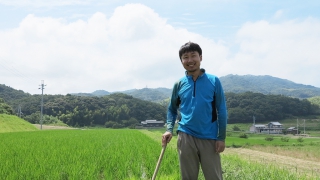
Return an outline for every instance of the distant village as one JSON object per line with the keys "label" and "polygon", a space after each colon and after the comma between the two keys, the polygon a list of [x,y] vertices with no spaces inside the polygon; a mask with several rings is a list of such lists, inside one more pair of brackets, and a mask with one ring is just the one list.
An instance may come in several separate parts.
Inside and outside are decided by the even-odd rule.
{"label": "distant village", "polygon": [[[284,128],[282,124],[278,122],[270,122],[267,124],[255,124],[255,118],[252,126],[250,126],[249,132],[252,133],[274,134],[291,134],[295,135],[300,134],[300,129],[299,131],[297,127],[294,127]],[[164,121],[152,120],[144,120],[146,121],[141,121],[141,124],[136,128],[163,128],[165,124],[165,122]]]}

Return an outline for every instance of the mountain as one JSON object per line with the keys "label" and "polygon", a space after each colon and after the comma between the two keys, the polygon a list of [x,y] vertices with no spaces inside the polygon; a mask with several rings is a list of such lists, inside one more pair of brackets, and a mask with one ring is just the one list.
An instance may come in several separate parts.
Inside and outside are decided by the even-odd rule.
{"label": "mountain", "polygon": [[228,76],[219,77],[225,91],[230,92],[239,93],[248,91],[260,93],[265,94],[279,94],[291,97],[300,98],[308,98],[318,96],[320,96],[320,88],[309,85],[298,84],[288,80],[270,76],[266,75],[262,76],[246,75],[226,75]]}
{"label": "mountain", "polygon": [[30,97],[31,95],[32,94],[26,93],[25,92],[21,90],[17,90],[9,86],[3,85],[5,84],[0,84],[0,98],[4,99],[6,101],[12,101],[16,99],[21,99],[26,97]]}
{"label": "mountain", "polygon": [[[313,97],[320,96],[320,88],[309,85],[298,84],[288,80],[270,76],[268,75],[259,76],[251,75],[234,75],[230,74],[230,75],[220,77],[220,80],[223,86],[225,92],[229,92],[240,93],[249,91],[254,92],[265,94],[278,94],[291,97],[300,98],[304,99]],[[171,95],[172,89],[166,88],[145,88],[141,89],[132,89],[123,91],[109,92],[105,90],[97,90],[91,93],[72,93],[72,95],[83,96],[102,96],[109,95],[115,93],[122,93],[127,94],[140,99],[155,102],[162,102],[169,99]],[[10,87],[0,84],[0,97],[6,101],[10,101],[14,99],[22,99],[20,98],[31,96],[31,95],[20,90],[16,90]]]}
{"label": "mountain", "polygon": [[125,91],[121,93],[125,93],[134,97],[137,98],[149,101],[156,102],[160,102],[170,97],[172,92],[172,90],[167,88],[144,88],[138,90],[126,92],[127,91]]}
{"label": "mountain", "polygon": [[109,92],[104,90],[101,90],[95,91],[92,93],[74,93],[71,95],[84,96],[102,96],[109,95],[115,93],[122,93],[133,96],[133,97],[148,101],[156,102],[160,102],[170,97],[171,95],[172,90],[167,88],[145,88],[141,89],[133,89],[122,91]]}
{"label": "mountain", "polygon": [[[313,97],[320,96],[320,88],[309,85],[298,84],[288,80],[270,76],[268,75],[254,76],[256,75],[234,75],[230,74],[230,75],[220,77],[220,80],[223,86],[225,92],[241,93],[250,91],[251,92],[266,94],[284,95],[285,96],[304,99]],[[170,98],[172,89],[166,88],[144,88],[142,89],[132,89],[124,91],[116,91],[126,94],[130,95],[136,98],[156,102],[160,102],[166,99]],[[110,92],[102,90],[99,90],[99,93],[96,91],[92,93],[88,93],[87,95],[94,95],[98,96],[111,94],[116,92]],[[80,93],[76,95],[84,95]]]}

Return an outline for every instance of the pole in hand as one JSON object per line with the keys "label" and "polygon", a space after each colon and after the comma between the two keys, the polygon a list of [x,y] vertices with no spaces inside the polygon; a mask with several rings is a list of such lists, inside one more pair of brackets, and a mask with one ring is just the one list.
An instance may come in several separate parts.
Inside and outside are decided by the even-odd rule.
{"label": "pole in hand", "polygon": [[158,171],[163,157],[167,144],[164,144],[162,147],[161,153],[158,160],[154,173],[152,177],[152,180],[155,180],[156,178],[157,173]]}

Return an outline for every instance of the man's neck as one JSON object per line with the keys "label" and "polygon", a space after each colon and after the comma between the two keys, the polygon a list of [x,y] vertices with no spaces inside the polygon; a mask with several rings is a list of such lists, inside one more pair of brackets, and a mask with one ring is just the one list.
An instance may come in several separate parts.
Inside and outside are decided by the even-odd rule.
{"label": "man's neck", "polygon": [[188,75],[192,76],[194,81],[196,81],[196,80],[202,73],[200,69],[197,70],[193,72],[187,72]]}

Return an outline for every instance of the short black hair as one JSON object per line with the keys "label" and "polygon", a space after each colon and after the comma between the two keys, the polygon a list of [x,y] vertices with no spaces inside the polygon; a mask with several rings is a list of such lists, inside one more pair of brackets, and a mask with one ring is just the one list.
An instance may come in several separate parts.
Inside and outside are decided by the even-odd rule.
{"label": "short black hair", "polygon": [[181,46],[180,50],[179,51],[179,57],[181,61],[181,56],[185,53],[189,52],[193,52],[195,51],[199,53],[199,55],[202,55],[202,50],[200,46],[197,43],[191,42],[190,41]]}

